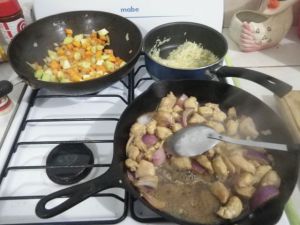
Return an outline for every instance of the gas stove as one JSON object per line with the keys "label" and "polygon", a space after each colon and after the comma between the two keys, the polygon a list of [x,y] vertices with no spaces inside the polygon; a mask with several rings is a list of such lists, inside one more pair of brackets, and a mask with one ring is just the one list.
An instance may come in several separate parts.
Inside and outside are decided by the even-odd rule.
{"label": "gas stove", "polygon": [[[104,224],[121,224],[125,225],[146,224],[166,224],[165,221],[138,201],[131,198],[123,189],[113,188],[97,193],[81,203],[61,214],[49,219],[41,219],[35,215],[35,207],[40,198],[56,191],[70,186],[74,183],[81,183],[92,179],[104,173],[110,166],[113,154],[113,138],[115,127],[121,114],[127,106],[150,85],[154,82],[147,72],[143,63],[143,57],[140,58],[135,68],[125,79],[98,93],[90,95],[73,97],[60,95],[42,90],[34,91],[26,85],[22,94],[22,99],[2,146],[0,153],[0,224]],[[165,7],[169,8],[171,1],[165,0],[164,3],[154,0],[147,4],[146,0],[134,1],[117,0],[109,3],[102,0],[88,0],[82,1],[36,0],[34,4],[34,13],[37,19],[59,12],[83,9],[88,9],[108,11],[125,16],[137,23],[144,34],[155,26],[163,23],[182,20],[203,23],[211,26],[220,31],[223,17],[223,1],[213,0],[207,2],[202,6],[198,1],[190,0],[184,1],[190,5],[180,12],[182,2],[172,0],[174,11],[163,12]],[[77,144],[82,142],[91,154],[94,161],[82,166],[71,164],[78,159],[77,155],[62,157],[67,162],[57,166],[52,166],[50,160],[55,154],[55,148],[64,144]],[[277,225],[289,225],[285,214]],[[59,174],[59,169],[74,170],[69,174]],[[52,206],[65,199],[61,199],[50,202]],[[85,174],[78,178],[76,171],[84,172]],[[51,176],[51,171],[58,171],[58,173]],[[76,176],[75,180],[69,180],[71,176]],[[57,175],[64,180],[57,181]],[[231,79],[225,81],[231,83]]]}

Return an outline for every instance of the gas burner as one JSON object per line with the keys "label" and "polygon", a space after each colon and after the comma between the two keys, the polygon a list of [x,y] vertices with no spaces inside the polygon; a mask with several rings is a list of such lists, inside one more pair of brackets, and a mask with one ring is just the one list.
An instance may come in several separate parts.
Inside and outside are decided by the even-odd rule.
{"label": "gas burner", "polygon": [[64,185],[68,185],[76,183],[85,178],[91,171],[91,167],[85,167],[88,165],[92,165],[94,162],[94,157],[90,149],[85,145],[80,143],[72,144],[61,144],[55,147],[50,153],[47,158],[46,163],[47,169],[46,167],[46,172],[49,178],[54,182],[58,184]]}
{"label": "gas burner", "polygon": [[0,100],[0,116],[8,112],[12,109],[12,103],[11,99],[7,96],[3,96],[5,97],[1,97]]}

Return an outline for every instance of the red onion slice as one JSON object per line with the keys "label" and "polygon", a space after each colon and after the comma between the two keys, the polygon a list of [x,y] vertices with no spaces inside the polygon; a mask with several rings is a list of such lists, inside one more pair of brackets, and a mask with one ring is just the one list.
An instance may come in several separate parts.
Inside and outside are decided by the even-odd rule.
{"label": "red onion slice", "polygon": [[159,166],[163,164],[166,160],[166,154],[163,148],[159,148],[153,155],[152,157],[152,161],[155,166]]}
{"label": "red onion slice", "polygon": [[251,209],[253,210],[261,206],[268,201],[279,195],[279,190],[277,187],[273,186],[263,186],[261,187],[260,187],[256,190],[251,199],[250,204]]}
{"label": "red onion slice", "polygon": [[127,174],[128,178],[131,182],[134,182],[135,181],[135,177],[133,173],[127,170]]}
{"label": "red onion slice", "polygon": [[144,134],[146,135],[143,135],[142,140],[144,143],[145,144],[148,146],[151,146],[157,143],[158,139],[155,135],[148,134]]}
{"label": "red onion slice", "polygon": [[142,177],[135,182],[135,185],[139,187],[144,187],[152,189],[156,189],[158,185],[158,177],[156,176],[144,176],[146,177]]}
{"label": "red onion slice", "polygon": [[193,108],[188,108],[184,110],[182,114],[182,126],[185,127],[188,125],[188,121],[189,117],[193,114],[194,110]]}
{"label": "red onion slice", "polygon": [[204,174],[206,171],[206,169],[200,165],[197,161],[193,160],[192,161],[192,169],[195,170],[195,171],[201,173],[199,174]]}
{"label": "red onion slice", "polygon": [[180,106],[182,108],[184,104],[185,100],[189,99],[188,98],[188,96],[184,94],[182,94],[177,100],[176,105]]}
{"label": "red onion slice", "polygon": [[262,164],[270,164],[270,161],[266,153],[261,152],[254,150],[247,150],[246,152],[245,150],[244,157],[249,160],[254,160]]}

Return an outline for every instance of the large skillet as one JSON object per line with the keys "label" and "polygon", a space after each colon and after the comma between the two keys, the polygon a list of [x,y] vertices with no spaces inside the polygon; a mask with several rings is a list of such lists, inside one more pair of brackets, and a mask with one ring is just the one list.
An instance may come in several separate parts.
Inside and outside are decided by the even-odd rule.
{"label": "large skillet", "polygon": [[[251,116],[254,120],[259,130],[263,130],[270,129],[273,134],[264,140],[280,143],[291,143],[292,139],[286,127],[282,121],[268,106],[258,99],[245,91],[225,83],[212,81],[190,80],[183,80],[181,81],[163,81],[155,83],[145,92],[138,97],[124,112],[121,116],[115,131],[114,142],[114,154],[111,168],[101,176],[88,182],[64,189],[51,194],[41,199],[38,203],[36,209],[36,214],[42,218],[48,218],[63,212],[79,203],[93,194],[112,187],[121,187],[126,189],[133,196],[140,199],[143,203],[158,214],[170,221],[181,224],[196,224],[180,219],[156,209],[140,196],[139,192],[130,182],[127,175],[125,164],[126,155],[125,150],[129,135],[130,128],[139,116],[145,113],[150,112],[155,110],[161,99],[171,91],[178,96],[184,93],[188,95],[195,96],[201,102],[212,102],[219,103],[222,109],[227,109],[232,106],[236,107],[238,113]],[[282,184],[280,187],[280,195],[260,208],[249,214],[245,214],[233,221],[227,221],[222,224],[233,224],[237,222],[240,224],[256,224],[273,225],[278,221],[283,211],[284,206],[291,194],[295,186],[297,179],[298,165],[297,152],[290,149],[290,152],[276,151],[271,151],[275,159],[276,164],[275,169],[282,179]],[[55,207],[50,209],[45,208],[46,204],[51,200],[60,197],[67,197],[66,201]],[[274,79],[275,84],[266,84],[290,89],[289,85]]]}
{"label": "large skillet", "polygon": [[[9,60],[12,67],[19,76],[34,89],[47,89],[59,94],[78,95],[88,94],[97,92],[126,76],[133,67],[137,60],[142,46],[142,36],[140,31],[134,23],[123,17],[110,13],[98,11],[73,11],[50,16],[39,20],[28,26],[13,39],[9,46],[8,51]],[[60,43],[65,37],[64,28],[72,28],[75,34],[86,33],[88,34],[95,30],[106,28],[109,32],[111,43],[110,48],[113,49],[115,54],[127,62],[127,64],[118,70],[107,76],[87,81],[72,83],[64,83],[48,82],[37,80],[34,76],[34,70],[27,64],[35,62],[43,64],[43,59],[47,54],[47,50],[54,49],[54,43]],[[1,84],[7,85],[7,82],[0,82],[0,91],[5,91],[9,88],[5,88]],[[125,38],[129,36],[129,40]]]}

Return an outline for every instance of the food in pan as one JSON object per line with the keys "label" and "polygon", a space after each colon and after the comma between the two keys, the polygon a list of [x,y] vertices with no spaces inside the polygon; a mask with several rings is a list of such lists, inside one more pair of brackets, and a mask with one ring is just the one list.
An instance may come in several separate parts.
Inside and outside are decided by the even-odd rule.
{"label": "food in pan", "polygon": [[219,132],[235,138],[255,139],[260,135],[252,118],[244,115],[238,115],[234,107],[229,108],[226,112],[222,111],[218,104],[209,102],[199,103],[195,97],[183,95],[176,97],[173,93],[169,94],[163,98],[155,111],[141,116],[130,128],[130,137],[127,143],[126,150],[127,158],[125,162],[128,170],[128,177],[141,194],[152,206],[184,220],[206,224],[214,224],[226,219],[233,219],[258,207],[278,195],[281,180],[274,168],[274,159],[263,149],[255,149],[222,142],[204,154],[193,157],[180,157],[164,150],[163,146],[164,140],[177,131],[192,124],[203,124],[212,128]]}
{"label": "food in pan", "polygon": [[202,45],[190,41],[186,41],[175,49],[171,51],[167,58],[162,58],[160,55],[160,50],[159,46],[165,42],[158,42],[150,51],[150,55],[154,60],[163,65],[174,68],[187,69],[195,69],[215,63],[218,61],[218,57],[213,54],[210,50],[204,49]]}
{"label": "food in pan", "polygon": [[89,34],[81,34],[73,35],[73,31],[70,29],[65,29],[66,36],[61,44],[55,44],[55,51],[48,50],[48,56],[44,58],[44,65],[40,65],[36,62],[31,65],[35,71],[34,75],[37,79],[45,81],[65,83],[68,82],[78,82],[98,78],[109,74],[117,70],[126,64],[124,60],[114,54],[113,50],[108,47],[110,44],[109,31],[104,28],[98,31],[94,31]]}

